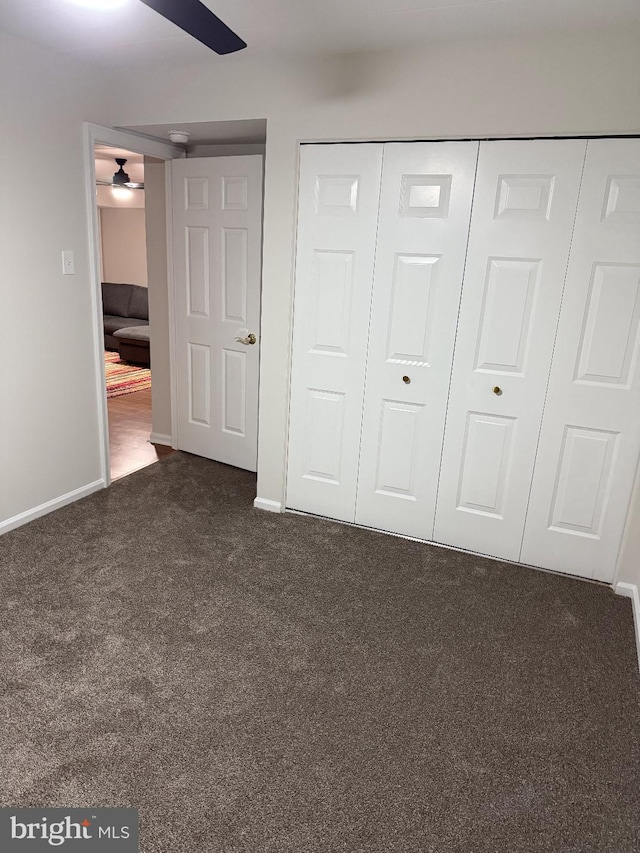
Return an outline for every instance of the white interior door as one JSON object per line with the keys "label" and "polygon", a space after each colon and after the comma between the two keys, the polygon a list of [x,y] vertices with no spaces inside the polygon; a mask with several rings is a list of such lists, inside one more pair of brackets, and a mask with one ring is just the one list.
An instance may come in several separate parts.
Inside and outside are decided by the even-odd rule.
{"label": "white interior door", "polygon": [[434,537],[437,541],[513,560],[519,558],[542,412],[558,318],[585,151],[586,142],[570,140],[481,142],[443,453]]}
{"label": "white interior door", "polygon": [[385,144],[366,382],[356,519],[357,523],[431,540],[446,409],[478,150],[478,142]]}
{"label": "white interior door", "polygon": [[262,196],[262,156],[181,159],[172,161],[173,217],[173,240],[177,369],[177,442],[180,449],[252,471],[256,471],[261,262]]}
{"label": "white interior door", "polygon": [[382,144],[352,145],[306,145],[301,148],[289,439],[287,502],[288,507],[354,522],[367,345],[381,174]]}
{"label": "white interior door", "polygon": [[523,562],[606,581],[612,581],[640,450],[640,377],[638,369],[640,310],[640,140],[593,140],[588,143],[586,163],[553,362],[521,558]]}

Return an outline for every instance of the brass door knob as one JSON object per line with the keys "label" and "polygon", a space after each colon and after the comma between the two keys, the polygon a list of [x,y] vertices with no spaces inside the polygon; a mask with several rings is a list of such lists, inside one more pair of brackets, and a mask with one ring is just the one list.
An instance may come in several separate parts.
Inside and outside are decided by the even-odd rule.
{"label": "brass door knob", "polygon": [[502,395],[503,391],[502,390],[499,386],[494,386],[493,389],[492,388],[494,394],[498,396]]}
{"label": "brass door knob", "polygon": [[254,333],[249,333],[246,337],[242,337],[236,336],[235,340],[245,345],[252,345],[256,343],[256,337]]}
{"label": "brass door knob", "polygon": [[402,381],[406,384],[410,384],[411,382],[411,380],[409,376],[405,375],[402,377]]}

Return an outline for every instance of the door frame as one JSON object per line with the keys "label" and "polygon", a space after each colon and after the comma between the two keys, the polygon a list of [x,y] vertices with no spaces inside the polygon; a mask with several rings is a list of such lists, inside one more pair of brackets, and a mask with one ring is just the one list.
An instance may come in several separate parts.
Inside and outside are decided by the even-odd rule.
{"label": "door frame", "polygon": [[[105,487],[111,484],[108,420],[104,358],[104,334],[100,258],[100,232],[95,190],[96,185],[94,145],[101,144],[127,149],[136,153],[168,161],[186,156],[185,151],[170,143],[140,134],[83,122],[85,189],[89,253],[89,272],[91,284],[91,308],[93,316],[93,351],[95,388],[98,418],[100,477]],[[174,371],[173,366],[173,320],[171,303],[169,307],[170,357],[170,375],[172,406],[172,430],[173,422]],[[171,260],[169,251],[167,266],[169,297],[170,304],[173,288]],[[170,228],[170,180],[165,182],[167,196],[167,234]],[[174,431],[172,441],[176,440]],[[167,165],[166,172],[171,172]]]}

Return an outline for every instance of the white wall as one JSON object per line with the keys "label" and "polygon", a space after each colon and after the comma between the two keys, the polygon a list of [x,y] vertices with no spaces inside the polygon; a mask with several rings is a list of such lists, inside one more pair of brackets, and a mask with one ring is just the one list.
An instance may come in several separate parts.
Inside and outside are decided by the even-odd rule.
{"label": "white wall", "polygon": [[339,140],[631,133],[640,131],[640,56],[637,33],[628,31],[556,38],[513,39],[425,46],[424,50],[331,57],[324,61],[261,61],[239,53],[207,65],[124,74],[114,90],[125,93],[116,105],[116,121],[120,125],[267,118],[265,190],[258,495],[274,501],[284,500],[289,358],[297,168],[297,143],[301,140]]}
{"label": "white wall", "polygon": [[171,436],[170,360],[169,337],[169,307],[167,265],[165,163],[145,156],[146,229],[149,288],[150,345],[153,382],[152,393],[152,433],[156,436]]}
{"label": "white wall", "polygon": [[[110,94],[95,70],[80,62],[3,34],[0,38],[0,113],[4,130],[0,142],[0,158],[3,165],[0,216],[2,334],[0,340],[0,531],[7,520],[97,480],[101,472],[93,341],[94,319],[89,272],[88,234],[85,195],[83,120],[110,123]],[[74,250],[76,275],[62,276],[61,250]]]}
{"label": "white wall", "polygon": [[[614,583],[625,583],[637,586],[640,594],[640,467],[636,477],[634,493],[632,500],[632,508],[628,518],[623,542],[617,569],[617,574]],[[640,656],[640,646],[638,650]]]}
{"label": "white wall", "polygon": [[234,143],[230,144],[222,143],[214,143],[212,144],[197,144],[189,147],[187,155],[188,158],[209,157],[235,156],[252,155],[259,154],[264,156],[266,149],[266,143]]}
{"label": "white wall", "polygon": [[147,287],[147,258],[145,220],[145,210],[136,208],[100,207],[100,220],[103,280],[118,283],[129,283]]}

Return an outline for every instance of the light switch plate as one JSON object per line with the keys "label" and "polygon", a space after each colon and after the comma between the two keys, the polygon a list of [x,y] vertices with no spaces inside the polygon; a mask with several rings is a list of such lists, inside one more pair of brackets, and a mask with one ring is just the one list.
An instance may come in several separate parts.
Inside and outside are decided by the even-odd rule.
{"label": "light switch plate", "polygon": [[63,275],[71,275],[75,274],[75,267],[74,252],[71,250],[62,250],[62,257]]}

